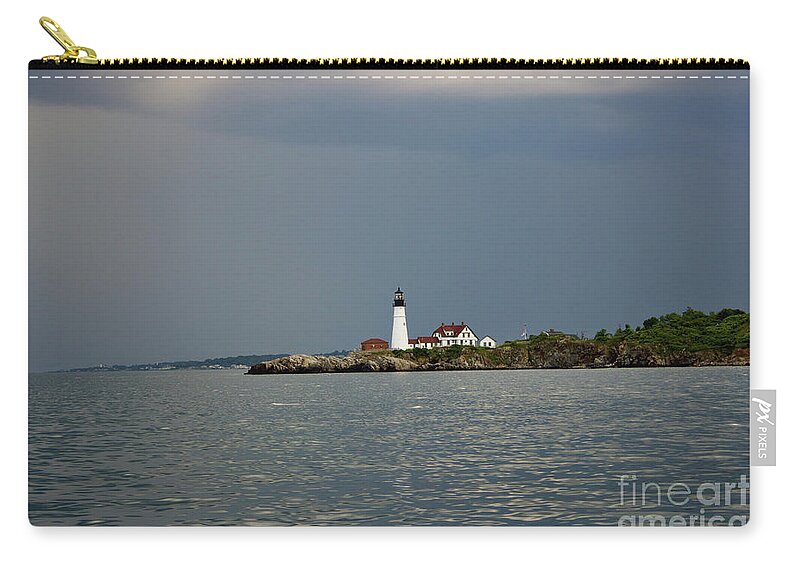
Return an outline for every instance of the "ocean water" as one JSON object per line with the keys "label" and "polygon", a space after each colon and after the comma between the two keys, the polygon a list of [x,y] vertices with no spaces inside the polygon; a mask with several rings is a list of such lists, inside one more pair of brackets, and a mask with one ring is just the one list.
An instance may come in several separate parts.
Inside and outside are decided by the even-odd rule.
{"label": "ocean water", "polygon": [[[66,373],[34,374],[29,376],[29,519],[36,525],[615,525],[644,516],[721,517],[724,525],[750,513],[741,477],[748,477],[748,368],[682,368],[678,369],[544,370],[269,376],[244,376],[241,370]],[[709,504],[726,483],[739,485],[715,504]]]}

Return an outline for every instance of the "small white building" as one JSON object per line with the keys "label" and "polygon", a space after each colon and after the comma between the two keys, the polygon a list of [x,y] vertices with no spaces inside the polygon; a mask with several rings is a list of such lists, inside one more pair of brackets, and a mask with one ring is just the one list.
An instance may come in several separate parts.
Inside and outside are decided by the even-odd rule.
{"label": "small white building", "polygon": [[496,348],[497,344],[496,340],[494,339],[490,336],[486,335],[480,341],[479,346],[489,348]]}
{"label": "small white building", "polygon": [[450,346],[454,345],[471,346],[477,346],[478,338],[470,328],[462,321],[460,325],[453,323],[450,325],[441,324],[431,335],[439,339],[440,346]]}
{"label": "small white building", "polygon": [[437,348],[441,346],[440,341],[438,337],[430,336],[420,336],[420,337],[408,339],[412,348],[425,348],[423,349]]}

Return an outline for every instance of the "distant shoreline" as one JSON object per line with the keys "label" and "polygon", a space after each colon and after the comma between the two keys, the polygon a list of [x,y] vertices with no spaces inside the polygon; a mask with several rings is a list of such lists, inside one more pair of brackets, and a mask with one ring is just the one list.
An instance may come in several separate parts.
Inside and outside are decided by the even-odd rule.
{"label": "distant shoreline", "polygon": [[[115,371],[147,371],[190,370],[213,370],[248,369],[257,363],[289,355],[288,353],[275,353],[277,354],[243,355],[211,358],[200,360],[167,361],[136,364],[125,364],[103,365],[66,369],[37,371],[31,373],[65,373]],[[346,355],[347,351],[342,350],[325,353],[322,356],[341,356]]]}

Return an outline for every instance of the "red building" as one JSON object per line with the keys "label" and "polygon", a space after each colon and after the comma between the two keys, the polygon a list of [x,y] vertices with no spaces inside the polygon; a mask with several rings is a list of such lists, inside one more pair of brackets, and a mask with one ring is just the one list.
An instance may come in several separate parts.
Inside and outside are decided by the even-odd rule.
{"label": "red building", "polygon": [[371,338],[361,342],[361,351],[387,350],[389,347],[389,343],[383,339],[375,338]]}

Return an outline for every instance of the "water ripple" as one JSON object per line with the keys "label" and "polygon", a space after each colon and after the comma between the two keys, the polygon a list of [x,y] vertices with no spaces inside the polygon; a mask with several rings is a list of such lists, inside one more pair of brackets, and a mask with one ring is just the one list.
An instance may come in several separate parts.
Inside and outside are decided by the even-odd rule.
{"label": "water ripple", "polygon": [[[29,383],[29,513],[36,525],[531,525],[615,524],[632,507],[620,504],[619,476],[636,475],[638,480],[669,484],[737,481],[748,469],[748,370],[744,368],[466,372],[244,377],[237,371],[173,371],[31,375]],[[681,508],[647,508],[648,514],[698,511],[696,500]],[[722,515],[747,514],[747,504],[708,509]]]}

